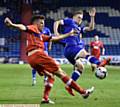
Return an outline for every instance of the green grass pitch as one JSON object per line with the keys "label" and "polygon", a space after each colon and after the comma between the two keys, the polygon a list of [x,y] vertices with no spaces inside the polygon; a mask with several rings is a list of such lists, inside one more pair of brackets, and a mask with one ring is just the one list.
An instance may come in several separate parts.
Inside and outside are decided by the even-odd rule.
{"label": "green grass pitch", "polygon": [[[95,86],[95,90],[93,94],[87,99],[83,99],[79,94],[75,92],[76,96],[70,96],[66,91],[64,87],[64,85],[61,81],[61,80],[56,77],[56,80],[50,96],[50,97],[54,102],[55,100],[55,105],[41,105],[41,107],[120,107],[120,67],[114,66],[108,66],[108,77],[103,80],[100,80],[95,77],[94,73],[91,72],[91,68],[88,66],[86,66],[84,72],[81,77],[77,82],[82,86],[86,88],[88,88],[92,86]],[[44,88],[43,83],[43,77],[41,77],[37,76],[37,82],[36,86],[31,86],[31,81],[32,83],[31,76],[31,69],[29,65],[25,64],[26,65],[8,64],[4,64],[6,65],[0,64],[0,104],[39,104],[41,100],[42,96],[43,88]],[[72,70],[72,66],[70,65],[62,65],[62,67],[70,76],[70,74]]]}

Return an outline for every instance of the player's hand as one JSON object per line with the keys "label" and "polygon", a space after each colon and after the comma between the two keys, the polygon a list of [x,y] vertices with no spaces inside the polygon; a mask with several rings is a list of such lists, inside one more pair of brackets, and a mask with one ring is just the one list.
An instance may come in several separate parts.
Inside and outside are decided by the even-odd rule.
{"label": "player's hand", "polygon": [[57,32],[56,31],[55,36],[59,36],[61,35]]}
{"label": "player's hand", "polygon": [[5,17],[4,23],[9,27],[13,24],[11,20],[7,17],[6,19]]}
{"label": "player's hand", "polygon": [[94,17],[96,13],[96,9],[94,8],[93,8],[89,11],[89,15],[92,17]]}

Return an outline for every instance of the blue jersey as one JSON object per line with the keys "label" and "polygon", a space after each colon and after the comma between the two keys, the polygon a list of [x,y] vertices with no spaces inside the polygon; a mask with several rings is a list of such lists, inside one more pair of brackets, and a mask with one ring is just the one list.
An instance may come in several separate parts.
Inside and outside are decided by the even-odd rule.
{"label": "blue jersey", "polygon": [[[51,33],[49,28],[45,27],[44,27],[42,31],[42,33],[46,35],[51,36]],[[45,49],[43,50],[48,51],[48,42],[45,42],[44,45]]]}
{"label": "blue jersey", "polygon": [[84,27],[81,27],[81,25],[78,25],[74,20],[70,18],[67,18],[63,20],[64,28],[64,33],[63,31],[64,34],[69,32],[73,29],[76,29],[78,31],[78,35],[71,35],[68,37],[64,39],[64,41],[66,44],[66,46],[64,50],[64,54],[67,59],[74,65],[75,63],[75,58],[76,56],[80,51],[81,50],[84,48],[84,44],[83,40],[80,40],[80,33],[83,33],[84,31]]}
{"label": "blue jersey", "polygon": [[85,32],[83,31],[84,27],[80,27],[82,26],[77,24],[76,23],[73,19],[69,18],[65,18],[63,21],[64,25],[64,29],[63,34],[70,32],[72,29],[76,29],[78,32],[78,36],[76,36],[72,35],[64,39],[64,43],[65,42],[67,46],[75,45],[79,45],[80,41],[80,36],[79,38],[80,33],[81,33]]}
{"label": "blue jersey", "polygon": [[80,48],[84,48],[85,47],[85,43],[83,39],[82,41],[80,38],[79,44]]}

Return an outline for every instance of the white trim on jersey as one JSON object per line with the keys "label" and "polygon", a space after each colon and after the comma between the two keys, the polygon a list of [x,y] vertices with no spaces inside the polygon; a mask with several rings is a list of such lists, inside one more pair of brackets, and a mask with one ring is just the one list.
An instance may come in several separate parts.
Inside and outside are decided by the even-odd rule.
{"label": "white trim on jersey", "polygon": [[79,57],[80,53],[84,50],[86,50],[84,48],[80,50],[76,55],[74,59],[75,59],[76,61],[77,57]]}

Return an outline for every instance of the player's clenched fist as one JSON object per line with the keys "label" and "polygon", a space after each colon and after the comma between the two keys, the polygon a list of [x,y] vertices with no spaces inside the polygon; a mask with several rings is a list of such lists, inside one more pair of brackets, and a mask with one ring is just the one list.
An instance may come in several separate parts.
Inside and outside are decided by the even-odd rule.
{"label": "player's clenched fist", "polygon": [[4,22],[8,27],[9,25],[9,27],[13,24],[11,20],[7,17],[8,18],[5,18]]}

